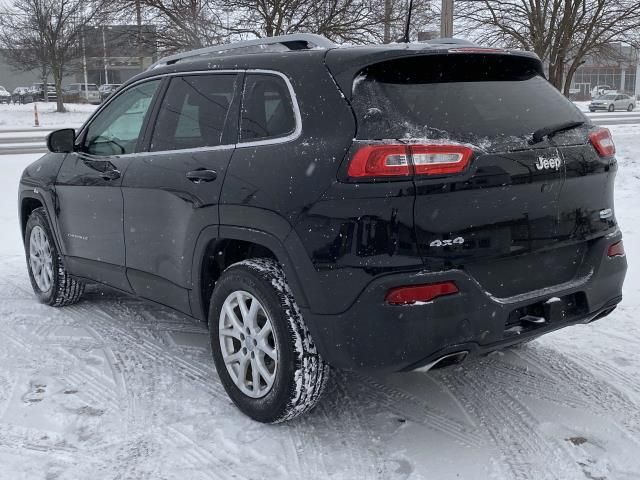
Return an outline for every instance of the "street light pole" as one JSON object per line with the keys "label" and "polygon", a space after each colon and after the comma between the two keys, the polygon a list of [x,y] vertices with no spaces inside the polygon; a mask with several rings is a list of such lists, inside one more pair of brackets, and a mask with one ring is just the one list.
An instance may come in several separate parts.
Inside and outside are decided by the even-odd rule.
{"label": "street light pole", "polygon": [[449,38],[453,37],[453,13],[454,5],[453,7],[454,0],[442,0],[441,9],[441,19],[440,34],[441,38]]}

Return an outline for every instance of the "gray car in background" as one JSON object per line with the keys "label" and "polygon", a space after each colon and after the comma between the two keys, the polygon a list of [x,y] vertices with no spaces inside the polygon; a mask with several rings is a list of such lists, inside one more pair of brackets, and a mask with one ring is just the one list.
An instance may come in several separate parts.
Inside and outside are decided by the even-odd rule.
{"label": "gray car in background", "polygon": [[10,93],[2,86],[0,86],[0,104],[4,103],[9,104],[11,103],[12,98]]}
{"label": "gray car in background", "polygon": [[628,95],[615,93],[603,95],[591,101],[588,109],[592,112],[599,110],[605,110],[611,112],[618,110],[622,110],[633,111],[636,105],[636,100]]}

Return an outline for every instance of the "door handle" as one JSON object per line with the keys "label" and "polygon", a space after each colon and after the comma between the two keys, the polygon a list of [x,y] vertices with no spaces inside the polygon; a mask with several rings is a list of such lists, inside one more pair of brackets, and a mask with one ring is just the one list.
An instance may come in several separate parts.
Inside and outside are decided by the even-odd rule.
{"label": "door handle", "polygon": [[100,174],[101,178],[108,181],[119,179],[121,175],[120,171],[116,169],[112,170],[108,170]]}
{"label": "door handle", "polygon": [[186,174],[187,179],[188,179],[194,183],[210,182],[216,180],[217,176],[217,172],[213,170],[203,169],[196,169],[198,170],[191,171]]}

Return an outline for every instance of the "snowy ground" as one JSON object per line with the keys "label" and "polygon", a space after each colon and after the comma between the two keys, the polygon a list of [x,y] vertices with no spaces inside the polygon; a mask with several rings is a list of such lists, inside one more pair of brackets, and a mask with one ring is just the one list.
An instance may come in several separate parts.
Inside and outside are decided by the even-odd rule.
{"label": "snowy ground", "polygon": [[[74,104],[64,104],[68,111],[64,113],[56,113],[56,102],[36,102],[39,117],[40,129],[52,129],[66,127],[76,127],[81,125],[86,119],[97,107],[96,105]],[[11,129],[20,129],[34,127],[34,103],[29,104],[19,105],[12,104],[0,106],[0,131]]]}
{"label": "snowy ground", "polygon": [[617,215],[623,229],[630,266],[623,305],[610,317],[592,325],[572,327],[540,339],[526,347],[470,362],[460,367],[430,373],[373,376],[336,372],[323,403],[311,415],[286,425],[266,426],[250,421],[231,406],[212,367],[206,329],[198,322],[159,307],[106,291],[92,290],[78,306],[55,310],[38,304],[31,293],[19,238],[16,211],[16,185],[22,168],[38,156],[0,156],[4,174],[0,177],[0,435],[0,479],[22,480],[137,479],[426,479],[637,480],[640,476],[640,329],[636,313],[640,310],[640,221],[635,210],[640,189],[640,126],[611,127],[618,147]]}

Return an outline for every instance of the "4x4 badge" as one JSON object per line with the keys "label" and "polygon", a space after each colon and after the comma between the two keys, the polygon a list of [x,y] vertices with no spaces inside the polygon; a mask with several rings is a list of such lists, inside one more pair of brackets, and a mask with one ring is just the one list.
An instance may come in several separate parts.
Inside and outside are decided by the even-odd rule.
{"label": "4x4 badge", "polygon": [[443,247],[447,246],[460,245],[464,244],[465,241],[463,237],[457,237],[453,239],[434,240],[428,245],[431,247]]}

